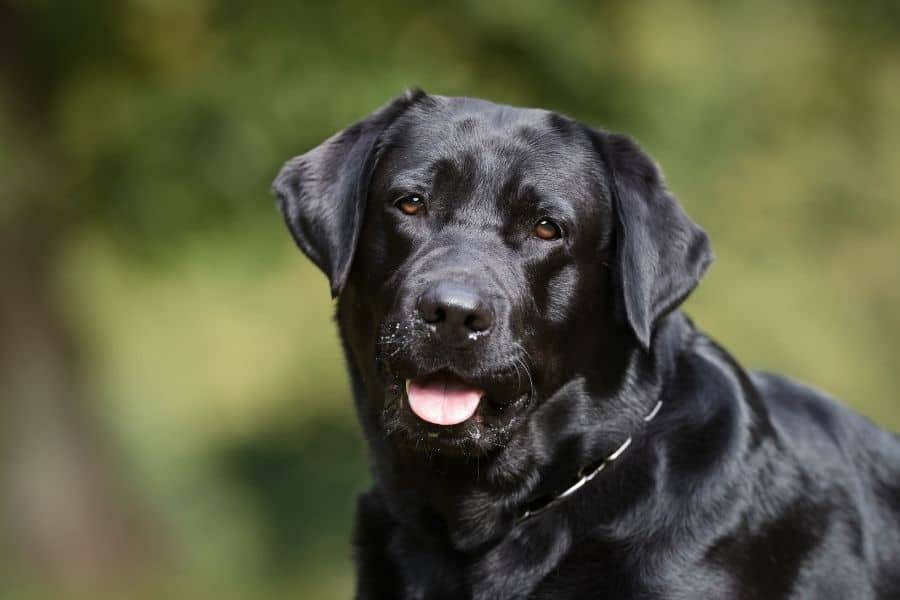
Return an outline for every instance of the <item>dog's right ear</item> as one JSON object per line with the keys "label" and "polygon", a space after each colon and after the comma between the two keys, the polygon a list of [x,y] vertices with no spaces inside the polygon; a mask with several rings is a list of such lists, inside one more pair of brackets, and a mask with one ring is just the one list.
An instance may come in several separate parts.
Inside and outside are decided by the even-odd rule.
{"label": "dog's right ear", "polygon": [[272,185],[287,226],[298,246],[329,278],[333,298],[340,293],[348,277],[363,220],[369,183],[374,169],[377,143],[385,129],[411,106],[426,96],[422,90],[412,90],[381,108],[371,115],[339,132],[315,148],[286,162]]}

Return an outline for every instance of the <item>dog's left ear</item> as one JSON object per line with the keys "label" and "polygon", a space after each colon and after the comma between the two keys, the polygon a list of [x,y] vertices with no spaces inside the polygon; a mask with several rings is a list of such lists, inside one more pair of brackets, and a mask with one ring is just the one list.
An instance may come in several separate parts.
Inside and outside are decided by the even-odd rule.
{"label": "dog's left ear", "polygon": [[288,161],[281,170],[272,186],[287,226],[300,249],[329,277],[332,297],[336,297],[342,290],[349,274],[364,215],[369,184],[374,168],[378,141],[387,127],[413,104],[427,96],[422,90],[413,90],[394,100],[371,115],[339,132],[312,150]]}
{"label": "dog's left ear", "polygon": [[620,134],[592,131],[592,139],[605,164],[615,215],[616,254],[614,268],[619,303],[629,326],[641,346],[646,350],[650,347],[654,325],[664,316],[681,304],[696,287],[715,257],[707,235],[684,211],[674,196],[667,190],[661,173],[655,162],[630,137]]}

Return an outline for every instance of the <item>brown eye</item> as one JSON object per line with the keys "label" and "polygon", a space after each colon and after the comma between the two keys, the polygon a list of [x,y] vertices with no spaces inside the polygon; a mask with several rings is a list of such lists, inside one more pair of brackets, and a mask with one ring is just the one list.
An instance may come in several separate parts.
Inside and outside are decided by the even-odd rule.
{"label": "brown eye", "polygon": [[406,196],[398,200],[394,205],[406,215],[415,215],[424,211],[425,207],[424,201],[421,196],[413,195]]}
{"label": "brown eye", "polygon": [[558,225],[551,220],[545,218],[538,221],[535,225],[533,231],[534,235],[543,240],[547,240],[547,241],[559,239],[562,234]]}

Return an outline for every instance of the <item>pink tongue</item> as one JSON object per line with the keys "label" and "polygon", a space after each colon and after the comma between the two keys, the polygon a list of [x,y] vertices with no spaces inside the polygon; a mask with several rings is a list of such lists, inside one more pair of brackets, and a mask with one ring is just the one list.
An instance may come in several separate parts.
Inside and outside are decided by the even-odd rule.
{"label": "pink tongue", "polygon": [[444,378],[436,378],[424,382],[411,380],[407,382],[407,394],[412,411],[424,421],[439,425],[453,425],[463,422],[473,415],[484,392],[478,389],[467,387],[461,383]]}

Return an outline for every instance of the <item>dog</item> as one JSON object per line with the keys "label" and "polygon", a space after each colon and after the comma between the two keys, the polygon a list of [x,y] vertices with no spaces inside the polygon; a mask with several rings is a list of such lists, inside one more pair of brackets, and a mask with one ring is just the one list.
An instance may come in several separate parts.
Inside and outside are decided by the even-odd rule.
{"label": "dog", "polygon": [[726,350],[696,328],[680,308],[714,259],[710,240],[670,193],[656,164],[630,137],[589,127],[560,114],[414,90],[285,164],[272,185],[285,221],[299,248],[329,277],[358,416],[370,450],[374,485],[358,499],[354,538],[358,599],[842,599],[900,599],[900,439],[815,390],[781,376],[745,370]]}

